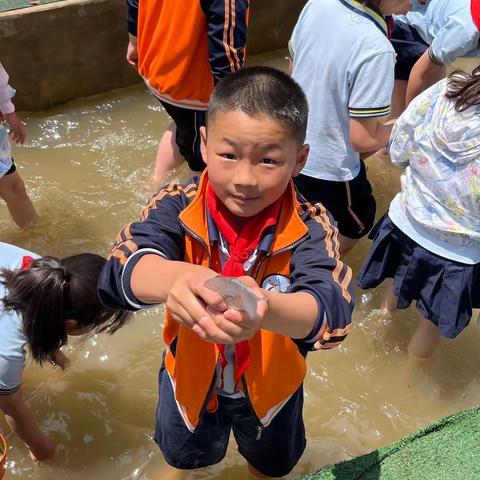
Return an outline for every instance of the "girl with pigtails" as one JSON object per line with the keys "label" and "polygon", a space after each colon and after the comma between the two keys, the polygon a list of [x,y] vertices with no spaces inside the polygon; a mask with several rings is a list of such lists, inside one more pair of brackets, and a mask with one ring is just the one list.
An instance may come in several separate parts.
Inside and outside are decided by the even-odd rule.
{"label": "girl with pigtails", "polygon": [[68,335],[82,335],[87,333],[106,331],[112,333],[128,321],[129,313],[125,311],[114,311],[104,308],[98,300],[96,290],[98,278],[105,262],[104,258],[96,254],[84,253],[60,259],[53,257],[41,257],[17,247],[0,242],[0,408],[3,412],[7,423],[13,431],[28,446],[32,459],[40,461],[54,457],[55,443],[40,431],[29,407],[23,397],[21,386],[22,373],[25,366],[25,349],[29,349],[33,360],[41,364],[47,361],[65,370],[69,360],[59,349],[67,343]]}

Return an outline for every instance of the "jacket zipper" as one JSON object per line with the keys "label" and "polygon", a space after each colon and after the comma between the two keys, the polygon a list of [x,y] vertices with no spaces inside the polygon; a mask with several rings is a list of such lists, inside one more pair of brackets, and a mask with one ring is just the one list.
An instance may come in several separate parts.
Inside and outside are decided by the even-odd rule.
{"label": "jacket zipper", "polygon": [[195,233],[189,228],[185,225],[183,221],[179,219],[180,223],[188,235],[189,234],[193,239],[197,240],[200,243],[207,253],[208,259],[209,268],[211,268],[211,256],[206,241],[201,237]]}
{"label": "jacket zipper", "polygon": [[248,407],[252,414],[254,416],[258,423],[256,429],[257,427],[257,432],[256,439],[257,441],[261,439],[262,433],[265,427],[264,426],[261,422],[256,413],[251,402],[248,392],[246,381],[244,375],[242,377],[242,383]]}
{"label": "jacket zipper", "polygon": [[283,253],[287,251],[291,250],[297,247],[297,246],[305,241],[307,235],[303,236],[303,237],[287,247],[284,248],[272,254],[267,253],[258,263],[255,269],[255,271],[253,277],[255,279],[257,279],[258,274],[260,270],[260,268],[264,261],[268,260],[267,259]]}
{"label": "jacket zipper", "polygon": [[[256,414],[250,399],[247,386],[246,381],[244,376],[242,376],[242,383],[244,390],[248,406],[251,412],[258,421],[257,430],[256,441],[260,440],[262,436],[262,433],[265,427],[258,418]],[[273,254],[268,254],[263,257],[257,265],[254,274],[253,278],[257,278],[260,269],[263,262],[270,258],[295,248],[304,241],[305,241],[306,235],[292,244],[278,251]]]}
{"label": "jacket zipper", "polygon": [[[185,225],[183,221],[179,219],[180,223],[187,234],[188,234],[194,239],[199,242],[207,253],[208,259],[209,268],[211,268],[211,256],[209,251],[208,246],[204,239],[195,233],[189,228]],[[208,391],[203,405],[200,411],[199,416],[199,422],[197,426],[194,431],[198,429],[202,423],[202,418],[204,413],[206,409],[211,395],[215,386],[216,382],[216,374],[214,374],[211,384]]]}
{"label": "jacket zipper", "polygon": [[203,414],[205,413],[211,395],[215,387],[216,383],[216,374],[214,374],[211,384],[208,391],[203,405],[199,413],[199,422],[197,426],[196,428],[195,426],[194,433],[201,426]]}

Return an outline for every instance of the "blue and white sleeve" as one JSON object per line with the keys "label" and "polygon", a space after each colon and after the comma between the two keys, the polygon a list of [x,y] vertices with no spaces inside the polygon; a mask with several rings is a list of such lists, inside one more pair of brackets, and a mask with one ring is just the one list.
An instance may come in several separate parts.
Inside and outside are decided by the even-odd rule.
{"label": "blue and white sleeve", "polygon": [[479,50],[480,33],[472,21],[465,22],[457,16],[450,16],[445,24],[436,34],[428,50],[428,54],[431,61],[438,65],[448,65],[454,62],[458,58]]}
{"label": "blue and white sleeve", "polygon": [[8,74],[0,62],[0,113],[4,115],[10,114],[14,112],[15,110],[14,104],[12,103],[11,98],[15,95],[15,91],[8,83],[9,78]]}
{"label": "blue and white sleeve", "polygon": [[395,55],[392,49],[392,52],[386,52],[374,55],[366,59],[358,66],[353,74],[352,83],[348,107],[350,117],[357,118],[382,117],[390,115],[390,109],[394,80]]}

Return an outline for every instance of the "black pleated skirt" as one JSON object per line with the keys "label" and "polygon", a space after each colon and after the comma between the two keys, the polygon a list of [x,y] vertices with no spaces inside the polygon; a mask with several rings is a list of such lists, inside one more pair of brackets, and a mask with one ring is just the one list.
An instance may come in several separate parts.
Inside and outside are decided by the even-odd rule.
{"label": "black pleated skirt", "polygon": [[480,308],[480,264],[470,265],[457,262],[439,256],[423,248],[397,228],[386,214],[375,226],[370,234],[373,244],[357,278],[359,288],[366,289],[377,287],[385,278],[392,278],[394,293],[397,297],[397,308],[402,309],[407,308],[415,299],[417,308],[423,317],[428,319],[438,326],[442,336],[453,339],[470,323],[473,308]]}

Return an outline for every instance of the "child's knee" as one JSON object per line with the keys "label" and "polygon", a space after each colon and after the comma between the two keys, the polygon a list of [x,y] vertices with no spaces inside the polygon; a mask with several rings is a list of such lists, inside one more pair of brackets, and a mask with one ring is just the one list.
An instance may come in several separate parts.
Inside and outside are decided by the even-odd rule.
{"label": "child's knee", "polygon": [[1,178],[0,181],[0,196],[7,202],[16,199],[16,200],[27,195],[25,185],[23,181],[19,175],[15,172],[11,174]]}

